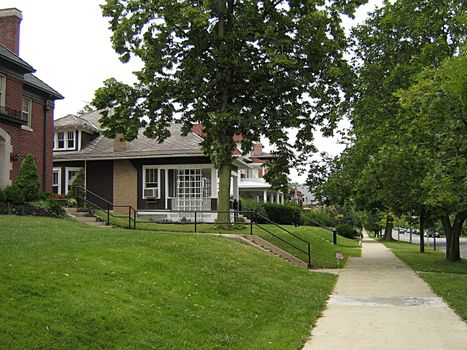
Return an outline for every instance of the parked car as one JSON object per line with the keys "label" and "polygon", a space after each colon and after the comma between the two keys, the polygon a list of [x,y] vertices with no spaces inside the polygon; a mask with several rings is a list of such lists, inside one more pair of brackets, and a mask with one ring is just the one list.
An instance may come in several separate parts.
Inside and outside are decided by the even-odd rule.
{"label": "parked car", "polygon": [[432,237],[439,238],[440,236],[439,232],[427,231],[426,230],[425,237]]}

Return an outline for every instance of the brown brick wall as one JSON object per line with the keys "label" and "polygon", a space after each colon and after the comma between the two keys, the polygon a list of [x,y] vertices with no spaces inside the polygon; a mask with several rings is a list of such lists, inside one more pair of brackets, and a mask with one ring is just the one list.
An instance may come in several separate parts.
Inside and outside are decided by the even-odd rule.
{"label": "brown brick wall", "polygon": [[[113,201],[115,205],[130,205],[136,209],[137,207],[137,171],[130,161],[126,160],[114,160],[113,193]],[[126,214],[126,209],[120,209],[120,211],[124,210]],[[119,210],[116,207],[115,210]]]}

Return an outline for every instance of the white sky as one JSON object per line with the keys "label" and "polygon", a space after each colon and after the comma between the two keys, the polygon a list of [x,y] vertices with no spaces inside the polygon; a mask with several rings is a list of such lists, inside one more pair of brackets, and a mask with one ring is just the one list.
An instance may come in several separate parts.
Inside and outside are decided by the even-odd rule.
{"label": "white sky", "polygon": [[[112,77],[128,83],[134,81],[132,71],[139,69],[135,63],[124,64],[120,62],[110,43],[111,33],[108,29],[107,19],[103,18],[99,6],[105,0],[0,0],[0,8],[7,8],[14,7],[22,11],[23,19],[21,24],[20,45],[20,56],[38,71],[34,74],[63,95],[65,99],[56,102],[55,113],[55,118],[76,113],[89,101],[93,98],[94,92],[102,83],[106,79]],[[316,135],[316,143],[320,151],[326,151],[334,155],[342,152],[343,146],[338,144],[335,139],[329,139]],[[380,4],[382,0],[371,0],[368,4],[360,8],[356,15],[358,23],[365,18],[368,11],[374,8],[376,4]],[[293,181],[303,182],[307,176],[299,177],[294,170],[292,177]]]}

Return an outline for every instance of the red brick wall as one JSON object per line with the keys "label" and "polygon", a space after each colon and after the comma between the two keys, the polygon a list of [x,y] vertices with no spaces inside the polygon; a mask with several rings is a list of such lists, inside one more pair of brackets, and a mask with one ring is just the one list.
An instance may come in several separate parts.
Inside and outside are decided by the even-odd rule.
{"label": "red brick wall", "polygon": [[[9,178],[14,182],[18,175],[21,164],[21,160],[28,154],[32,154],[35,158],[42,191],[52,191],[53,155],[53,110],[47,111],[47,140],[46,145],[47,149],[46,164],[46,187],[42,189],[43,177],[43,167],[44,161],[43,157],[44,133],[44,114],[42,101],[33,100],[32,107],[32,131],[25,130],[18,126],[10,125],[0,122],[0,127],[7,131],[11,138],[13,156],[18,155],[20,159],[12,162],[12,171]],[[11,98],[21,100],[22,93]],[[10,104],[7,105],[11,108]]]}
{"label": "red brick wall", "polygon": [[17,17],[13,16],[6,17],[0,17],[0,42],[6,47],[15,53],[19,55],[19,42],[20,28],[19,28],[21,20]]}

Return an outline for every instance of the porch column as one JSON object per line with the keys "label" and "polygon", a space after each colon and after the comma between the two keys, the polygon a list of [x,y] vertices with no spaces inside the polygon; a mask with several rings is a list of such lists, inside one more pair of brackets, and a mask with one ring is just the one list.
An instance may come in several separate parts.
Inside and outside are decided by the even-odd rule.
{"label": "porch column", "polygon": [[284,195],[285,194],[281,193],[281,204],[284,205],[285,200],[284,199]]}
{"label": "porch column", "polygon": [[276,203],[279,204],[280,204],[281,200],[280,199],[281,195],[279,191],[276,195]]}
{"label": "porch column", "polygon": [[263,199],[264,203],[267,203],[268,198],[267,197],[267,192],[268,191],[264,190],[263,195]]}

